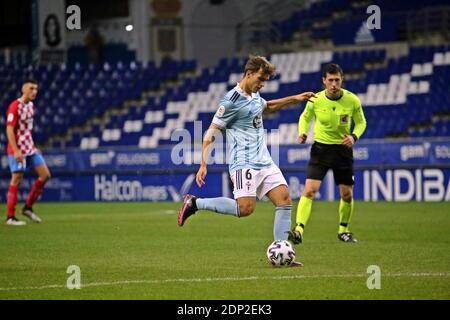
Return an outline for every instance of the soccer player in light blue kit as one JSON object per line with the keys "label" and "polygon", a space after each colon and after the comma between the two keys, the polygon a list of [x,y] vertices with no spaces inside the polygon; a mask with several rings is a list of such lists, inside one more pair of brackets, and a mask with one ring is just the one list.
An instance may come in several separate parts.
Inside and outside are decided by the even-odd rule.
{"label": "soccer player in light blue kit", "polygon": [[[201,164],[196,176],[196,183],[200,188],[204,185],[207,172],[207,161],[212,143],[218,130],[225,130],[228,144],[228,159],[230,176],[234,186],[233,192],[235,200],[225,197],[202,199],[187,194],[178,215],[178,226],[183,226],[187,218],[192,215],[198,210],[206,210],[238,217],[245,217],[253,213],[256,205],[256,196],[260,198],[267,196],[275,206],[274,240],[287,240],[290,229],[292,204],[287,183],[280,170],[273,161],[268,151],[264,136],[262,114],[276,111],[286,106],[308,100],[311,96],[315,96],[313,92],[307,92],[279,99],[267,101],[260,97],[258,92],[275,72],[275,67],[264,56],[250,56],[245,68],[242,80],[230,91],[223,98],[210,126],[205,135],[202,147],[202,157]],[[293,265],[300,266],[301,262],[297,262]]]}

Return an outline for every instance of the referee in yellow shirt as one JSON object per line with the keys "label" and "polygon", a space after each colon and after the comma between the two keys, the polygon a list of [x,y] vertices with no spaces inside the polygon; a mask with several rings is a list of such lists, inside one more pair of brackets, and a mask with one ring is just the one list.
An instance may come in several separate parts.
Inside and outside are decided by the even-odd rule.
{"label": "referee in yellow shirt", "polygon": [[[301,144],[305,143],[309,126],[313,117],[315,118],[314,133],[314,142],[311,148],[310,160],[308,164],[305,187],[297,209],[296,226],[289,234],[289,238],[295,245],[302,242],[305,227],[311,213],[313,199],[318,191],[324,177],[329,169],[333,170],[334,179],[339,188],[341,198],[339,208],[340,222],[338,232],[338,238],[345,242],[358,242],[349,230],[349,224],[352,216],[354,204],[353,197],[354,174],[353,169],[353,153],[352,146],[362,135],[366,127],[366,122],[359,98],[351,92],[342,88],[343,78],[343,72],[340,66],[336,64],[329,64],[324,67],[322,80],[326,90],[317,93],[317,98],[310,98],[299,120],[299,135],[298,139]],[[352,118],[355,124],[352,134],[350,130]]]}

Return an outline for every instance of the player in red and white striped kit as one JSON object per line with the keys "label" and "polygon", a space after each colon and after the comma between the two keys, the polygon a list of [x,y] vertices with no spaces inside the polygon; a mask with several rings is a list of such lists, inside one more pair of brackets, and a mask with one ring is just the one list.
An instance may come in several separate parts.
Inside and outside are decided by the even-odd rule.
{"label": "player in red and white striped kit", "polygon": [[15,208],[17,203],[19,187],[27,168],[34,168],[38,177],[31,189],[26,201],[26,203],[22,210],[22,214],[26,216],[35,222],[41,222],[41,219],[34,213],[32,208],[44,189],[45,183],[50,179],[50,172],[41,154],[36,148],[33,141],[32,136],[34,109],[33,101],[36,97],[38,90],[38,83],[34,80],[28,79],[23,82],[21,98],[14,101],[10,104],[7,114],[7,130],[8,146],[7,150],[10,169],[12,176],[7,197],[7,215],[6,224],[18,226],[25,225],[26,223],[15,218]]}

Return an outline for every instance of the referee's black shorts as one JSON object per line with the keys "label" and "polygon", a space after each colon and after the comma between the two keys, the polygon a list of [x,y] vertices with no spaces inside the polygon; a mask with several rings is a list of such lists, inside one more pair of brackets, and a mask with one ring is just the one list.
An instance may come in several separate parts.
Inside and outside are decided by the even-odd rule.
{"label": "referee's black shorts", "polygon": [[337,185],[354,185],[353,158],[353,149],[346,147],[343,145],[329,145],[317,142],[314,142],[311,148],[311,155],[307,170],[307,179],[313,179],[322,181],[328,170],[332,169],[336,186]]}

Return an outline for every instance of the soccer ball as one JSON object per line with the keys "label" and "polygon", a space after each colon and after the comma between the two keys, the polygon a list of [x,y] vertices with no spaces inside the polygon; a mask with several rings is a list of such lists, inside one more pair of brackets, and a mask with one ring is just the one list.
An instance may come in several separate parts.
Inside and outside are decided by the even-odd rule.
{"label": "soccer ball", "polygon": [[267,256],[268,260],[272,265],[277,267],[282,266],[289,266],[295,259],[296,254],[294,249],[290,242],[285,240],[278,240],[280,241],[275,241],[271,243],[267,249]]}

